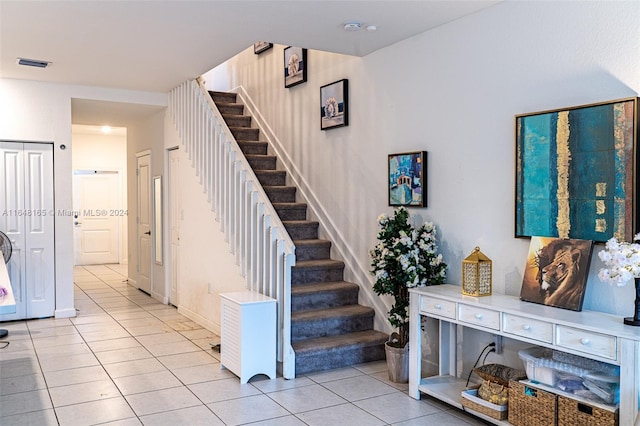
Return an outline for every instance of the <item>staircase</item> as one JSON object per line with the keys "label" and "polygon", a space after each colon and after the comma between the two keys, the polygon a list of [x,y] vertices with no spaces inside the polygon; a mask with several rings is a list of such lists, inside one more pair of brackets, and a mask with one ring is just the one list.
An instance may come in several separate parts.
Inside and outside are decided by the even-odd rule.
{"label": "staircase", "polygon": [[260,130],[251,126],[251,117],[244,114],[244,106],[237,102],[236,93],[209,92],[218,109],[249,163],[296,247],[296,262],[291,271],[291,340],[295,355],[295,367],[296,375],[342,367],[385,358],[384,343],[387,339],[386,334],[373,330],[374,310],[358,304],[359,285],[343,281],[344,263],[330,258],[331,241],[318,239],[318,222],[307,220],[307,205],[297,200],[296,187],[287,185],[286,172],[277,168],[277,157],[269,154],[268,143],[260,140]]}

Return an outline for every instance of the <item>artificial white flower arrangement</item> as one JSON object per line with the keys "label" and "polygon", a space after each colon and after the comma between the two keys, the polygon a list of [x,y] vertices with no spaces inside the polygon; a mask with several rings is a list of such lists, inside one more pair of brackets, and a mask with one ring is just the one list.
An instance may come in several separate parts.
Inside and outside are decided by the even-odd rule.
{"label": "artificial white flower arrangement", "polygon": [[376,277],[372,288],[377,295],[394,295],[395,301],[390,310],[388,319],[391,325],[399,329],[399,338],[396,346],[404,347],[408,340],[408,311],[409,301],[408,288],[419,286],[441,284],[445,281],[447,265],[443,262],[442,255],[437,253],[436,227],[430,221],[415,229],[408,221],[409,214],[406,208],[402,207],[396,209],[392,217],[383,214],[378,217],[379,229],[376,246],[370,252],[371,260],[371,273]]}
{"label": "artificial white flower arrangement", "polygon": [[[616,238],[610,238],[605,245],[605,250],[600,251],[598,255],[608,268],[601,268],[598,274],[599,280],[620,286],[624,286],[629,280],[636,278],[640,278],[640,243],[619,242]],[[634,241],[640,241],[640,234],[635,234]]]}

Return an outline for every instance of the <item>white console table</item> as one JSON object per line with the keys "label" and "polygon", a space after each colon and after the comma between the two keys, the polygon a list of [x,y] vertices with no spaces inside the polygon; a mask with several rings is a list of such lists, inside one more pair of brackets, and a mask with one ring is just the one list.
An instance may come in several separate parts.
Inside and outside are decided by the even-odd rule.
{"label": "white console table", "polygon": [[[461,409],[461,393],[466,383],[457,369],[457,327],[469,327],[512,339],[558,350],[620,366],[620,389],[619,422],[621,426],[635,425],[638,414],[638,405],[640,370],[640,327],[624,326],[622,317],[591,311],[575,312],[522,301],[518,297],[496,294],[483,297],[462,296],[460,286],[448,284],[410,289],[410,338],[409,395],[419,400],[421,391]],[[421,316],[439,320],[439,375],[425,378],[421,376]],[[497,424],[509,424],[491,418],[478,413],[479,417]]]}

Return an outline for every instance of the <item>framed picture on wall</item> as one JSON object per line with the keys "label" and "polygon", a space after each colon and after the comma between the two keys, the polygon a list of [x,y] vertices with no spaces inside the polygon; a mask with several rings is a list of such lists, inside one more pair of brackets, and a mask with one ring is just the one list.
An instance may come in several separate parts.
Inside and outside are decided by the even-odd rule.
{"label": "framed picture on wall", "polygon": [[325,130],[348,125],[348,115],[349,111],[348,104],[348,79],[344,79],[325,85],[320,88],[320,101],[321,123],[321,130]]}
{"label": "framed picture on wall", "polygon": [[300,84],[307,81],[307,49],[291,46],[284,49],[284,86],[287,88]]}
{"label": "framed picture on wall", "polygon": [[584,298],[593,245],[593,241],[587,240],[550,238],[533,236],[531,240],[520,296],[521,300],[577,311],[581,311]]}
{"label": "framed picture on wall", "polygon": [[425,182],[426,170],[427,152],[422,151],[397,154],[392,154],[388,156],[388,198],[390,206],[427,207],[426,187]]}
{"label": "framed picture on wall", "polygon": [[629,98],[620,100],[520,115],[516,115],[516,154],[515,237],[541,236],[583,239],[603,242],[613,237],[630,242],[638,229],[638,190],[635,184],[635,172],[638,162],[638,151],[636,146],[639,133],[637,119],[638,98]]}
{"label": "framed picture on wall", "polygon": [[268,42],[259,41],[254,43],[254,54],[259,54],[264,52],[273,47],[273,44]]}

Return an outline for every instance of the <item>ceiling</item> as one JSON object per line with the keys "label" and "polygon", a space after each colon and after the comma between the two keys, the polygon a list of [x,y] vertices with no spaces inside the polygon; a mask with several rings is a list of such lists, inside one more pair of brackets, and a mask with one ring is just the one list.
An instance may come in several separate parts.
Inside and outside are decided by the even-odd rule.
{"label": "ceiling", "polygon": [[[102,0],[94,1],[66,1],[0,0],[0,77],[154,92],[166,92],[188,79],[194,78],[222,63],[259,40],[351,55],[363,56],[394,43],[491,6],[501,0],[440,0],[384,1],[292,0],[282,1],[260,0],[254,1],[188,0],[166,1],[149,0],[131,1]],[[48,61],[52,64],[46,69],[19,66],[15,60],[19,57]],[[377,31],[345,32],[343,26],[348,21],[357,21],[366,26],[375,24]]]}

